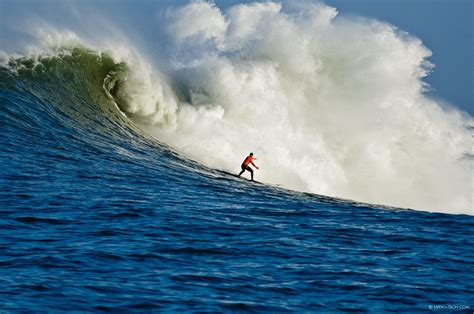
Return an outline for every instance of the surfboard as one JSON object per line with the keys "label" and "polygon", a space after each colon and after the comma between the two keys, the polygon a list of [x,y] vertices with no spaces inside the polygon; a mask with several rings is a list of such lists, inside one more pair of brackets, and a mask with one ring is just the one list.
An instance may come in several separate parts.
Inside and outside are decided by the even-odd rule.
{"label": "surfboard", "polygon": [[260,182],[255,180],[252,181],[252,180],[245,177],[243,175],[239,176],[237,174],[228,172],[226,171],[220,170],[218,170],[222,173],[233,176],[233,177],[244,180],[251,182],[253,182],[262,184],[264,184]]}
{"label": "surfboard", "polygon": [[226,175],[232,176],[238,179],[245,180],[254,183],[267,186],[275,187],[279,188],[283,185],[279,184],[277,184],[263,183],[259,181],[255,180],[252,181],[252,180],[245,177],[243,173],[241,176],[239,176],[235,173],[231,173],[227,171],[221,170],[216,170],[219,172]]}

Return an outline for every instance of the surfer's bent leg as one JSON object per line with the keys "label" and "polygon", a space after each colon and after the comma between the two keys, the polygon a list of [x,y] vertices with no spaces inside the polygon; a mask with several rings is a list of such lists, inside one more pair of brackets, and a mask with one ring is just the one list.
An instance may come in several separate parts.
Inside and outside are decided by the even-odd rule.
{"label": "surfer's bent leg", "polygon": [[253,182],[253,175],[254,173],[252,168],[248,166],[247,165],[247,169],[251,174],[251,179]]}
{"label": "surfer's bent leg", "polygon": [[242,171],[238,174],[238,176],[242,175],[242,174],[245,170],[246,169],[244,165],[242,163],[241,167]]}

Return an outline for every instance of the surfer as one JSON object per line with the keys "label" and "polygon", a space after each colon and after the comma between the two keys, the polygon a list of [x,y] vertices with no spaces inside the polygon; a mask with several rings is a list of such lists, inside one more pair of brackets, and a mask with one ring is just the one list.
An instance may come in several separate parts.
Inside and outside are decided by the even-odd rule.
{"label": "surfer", "polygon": [[248,165],[251,164],[257,169],[259,169],[259,167],[254,164],[253,161],[257,159],[253,157],[253,153],[250,153],[249,156],[246,157],[241,166],[242,171],[240,172],[238,176],[240,177],[243,174],[245,170],[249,171],[251,174],[251,181],[253,181],[253,169]]}

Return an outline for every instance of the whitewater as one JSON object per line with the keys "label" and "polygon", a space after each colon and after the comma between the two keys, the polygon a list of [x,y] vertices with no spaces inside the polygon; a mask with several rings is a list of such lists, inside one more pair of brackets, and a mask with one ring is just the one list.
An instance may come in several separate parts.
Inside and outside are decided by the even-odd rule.
{"label": "whitewater", "polygon": [[[0,33],[5,40],[0,49],[0,254],[0,311],[95,312],[161,311],[166,312],[307,312],[384,311],[415,312],[448,307],[472,312],[473,219],[472,116],[431,96],[424,80],[435,67],[429,60],[432,53],[419,39],[390,24],[368,18],[340,16],[336,8],[320,3],[261,2],[236,4],[225,8],[208,1],[161,5],[152,15],[154,29],[133,29],[123,21],[98,14],[91,3],[80,7],[73,2],[63,4],[69,18],[29,13]],[[242,160],[252,151],[257,158],[256,184],[230,175],[239,173]],[[104,3],[107,12],[113,12],[113,4]]]}

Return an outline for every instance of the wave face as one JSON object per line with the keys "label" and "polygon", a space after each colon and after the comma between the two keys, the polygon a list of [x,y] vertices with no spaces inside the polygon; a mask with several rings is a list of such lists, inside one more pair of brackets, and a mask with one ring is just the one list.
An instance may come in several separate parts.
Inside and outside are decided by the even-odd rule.
{"label": "wave face", "polygon": [[[161,71],[144,52],[126,42],[104,41],[100,44],[73,32],[49,27],[37,28],[36,39],[24,54],[3,53],[0,69],[0,261],[0,311],[114,311],[224,312],[229,311],[281,312],[326,312],[380,310],[402,312],[431,309],[433,305],[453,304],[463,309],[472,303],[473,257],[466,248],[474,246],[472,207],[463,207],[467,199],[463,186],[447,198],[444,186],[452,191],[464,182],[465,124],[471,120],[454,111],[447,112],[422,94],[421,65],[427,52],[416,39],[401,37],[391,26],[334,19],[335,10],[321,5],[286,14],[280,5],[271,3],[234,6],[224,15],[214,4],[196,2],[167,12],[166,27],[171,34],[173,62]],[[297,190],[325,191],[346,197],[350,189],[349,167],[361,172],[360,183],[378,193],[383,204],[391,204],[384,186],[372,187],[383,178],[376,166],[356,168],[367,158],[372,136],[375,161],[385,148],[414,158],[412,172],[406,178],[421,183],[433,177],[432,169],[420,164],[422,159],[438,168],[438,178],[426,186],[418,199],[420,211],[356,202]],[[344,40],[351,51],[351,36],[341,40],[348,24],[363,33],[375,27],[369,38],[392,41],[421,56],[411,69],[415,77],[403,88],[414,90],[401,110],[398,102],[377,108],[371,99],[376,94],[387,101],[391,100],[382,89],[388,77],[368,78],[368,72],[376,76],[391,64],[380,51],[363,59],[351,58],[340,48]],[[258,155],[262,170],[255,175],[265,184],[238,179],[221,170],[236,170],[249,147]],[[401,195],[406,185],[397,186],[395,169],[403,163],[388,153],[386,180],[396,188],[393,195]],[[382,122],[377,133],[364,115],[370,113]],[[404,131],[397,145],[387,138],[395,130]],[[400,201],[417,207],[411,190]],[[406,55],[393,48],[401,63],[397,67],[402,70]],[[304,45],[291,45],[294,35],[301,34]],[[367,84],[377,81],[382,85],[369,94]],[[429,196],[446,205],[428,207]],[[402,81],[391,93],[401,98]],[[306,60],[296,49],[311,51]],[[347,186],[337,183],[341,175],[346,177]],[[352,85],[360,74],[359,90]],[[267,19],[280,26],[278,33]],[[437,158],[428,157],[429,152],[438,152]],[[441,177],[451,168],[450,178]]]}

